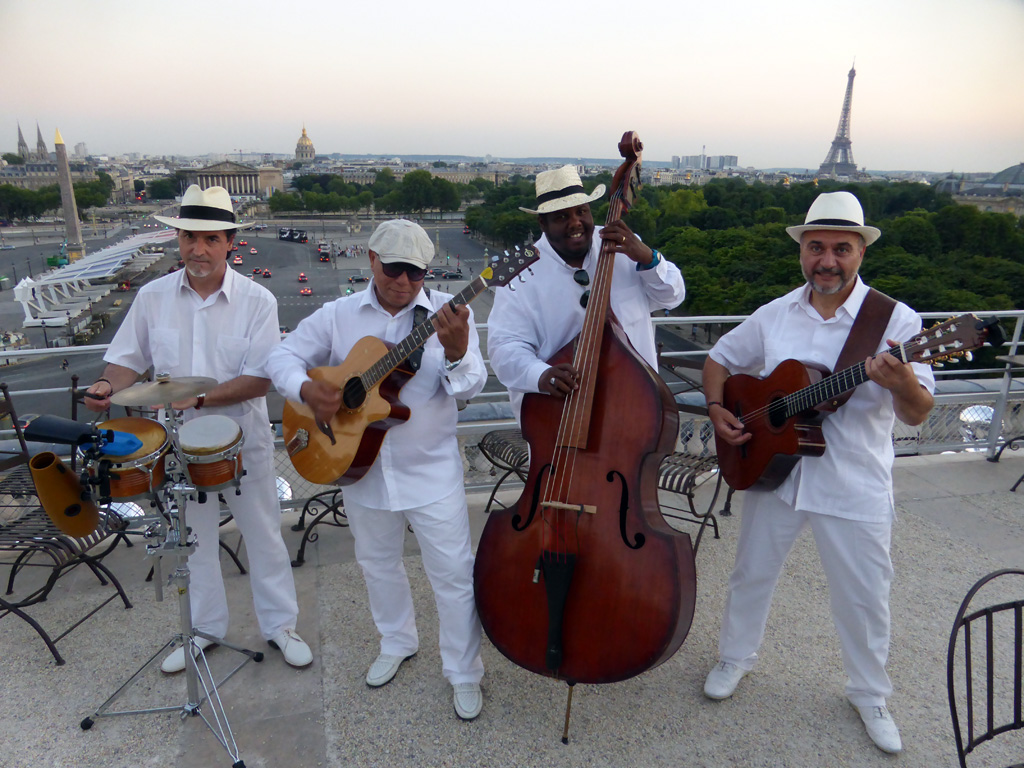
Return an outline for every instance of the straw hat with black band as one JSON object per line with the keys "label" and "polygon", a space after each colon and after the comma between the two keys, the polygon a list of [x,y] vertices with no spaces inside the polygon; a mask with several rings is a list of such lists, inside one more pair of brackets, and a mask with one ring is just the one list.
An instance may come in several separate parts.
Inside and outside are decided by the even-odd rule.
{"label": "straw hat with black band", "polygon": [[197,185],[190,185],[182,198],[178,217],[153,216],[156,220],[168,226],[181,230],[201,232],[234,230],[244,228],[238,222],[232,206],[230,195],[225,188],[216,185],[203,190]]}

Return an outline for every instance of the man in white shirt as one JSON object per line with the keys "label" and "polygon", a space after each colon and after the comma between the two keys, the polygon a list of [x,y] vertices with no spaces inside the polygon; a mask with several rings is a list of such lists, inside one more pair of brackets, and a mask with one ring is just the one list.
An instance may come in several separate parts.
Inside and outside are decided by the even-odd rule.
{"label": "man in white shirt", "polygon": [[537,209],[520,209],[536,215],[543,235],[534,245],[540,258],[531,268],[533,275],[515,283],[514,290],[497,292],[488,321],[488,352],[494,373],[508,389],[517,421],[524,393],[539,392],[562,398],[578,386],[578,373],[567,363],[551,366],[546,361],[579,334],[583,324],[588,288],[603,243],[610,243],[616,253],[611,288],[611,308],[637,353],[657,372],[657,352],[651,315],[652,311],[677,307],[685,297],[684,281],[678,267],[644,244],[621,219],[601,228],[595,227],[589,204],[604,195],[604,184],[587,194],[573,165],[540,173],[536,178]]}
{"label": "man in white shirt", "polygon": [[[823,421],[827,449],[821,457],[803,457],[777,490],[746,493],[734,569],[730,580],[719,644],[719,662],[706,678],[704,694],[713,699],[727,699],[756,662],[774,589],[785,560],[800,530],[810,525],[829,584],[833,619],[839,635],[847,681],[845,695],[860,715],[870,738],[882,750],[893,754],[902,750],[900,735],[885,703],[893,688],[885,670],[890,638],[889,595],[893,572],[889,552],[894,507],[891,472],[894,456],[891,433],[895,417],[912,426],[922,424],[933,406],[934,378],[926,365],[904,363],[888,353],[868,358],[864,366],[870,380],[855,389],[848,402]],[[764,306],[714,345],[704,366],[703,381],[711,419],[718,436],[736,447],[751,439],[741,419],[721,405],[725,380],[733,373],[767,376],[786,358],[833,370],[869,288],[857,276],[866,248],[882,233],[865,225],[860,203],[849,191],[821,194],[810,207],[804,224],[786,230],[800,245],[800,262],[807,284]],[[881,352],[891,343],[905,341],[921,331],[921,319],[905,304],[897,303],[875,352]]]}
{"label": "man in white shirt", "polygon": [[455,712],[464,720],[474,719],[481,710],[483,665],[480,655],[481,631],[473,596],[473,561],[461,457],[455,434],[458,399],[467,400],[481,391],[487,376],[470,308],[453,305],[449,294],[424,288],[423,281],[435,249],[420,225],[402,219],[380,223],[367,244],[373,277],[367,290],[329,302],[303,321],[270,356],[267,368],[277,389],[291,401],[304,403],[327,424],[342,408],[341,390],[307,376],[309,368],[340,365],[363,337],[373,337],[396,345],[432,315],[436,333],[425,342],[416,372],[400,390],[400,399],[411,411],[407,421],[388,428],[378,455],[365,475],[344,489],[345,512],[355,539],[356,556],[366,581],[372,615],[381,637],[379,655],[367,672],[366,684],[375,688],[391,682],[403,662],[418,651],[418,639],[410,587],[402,561],[405,526],[410,525],[420,545],[423,564],[434,591],[439,617],[442,672],[452,685]]}
{"label": "man in white shirt", "polygon": [[[241,481],[238,496],[231,487],[222,492],[246,542],[254,604],[262,636],[293,666],[307,666],[312,660],[310,649],[295,631],[298,609],[289,556],[280,531],[280,511],[273,460],[273,440],[265,397],[270,383],[263,365],[280,338],[276,298],[267,290],[226,267],[238,226],[228,192],[220,186],[201,189],[194,184],[185,191],[178,218],[154,217],[178,231],[178,245],[186,267],[143,286],[109,347],[103,376],[89,388],[85,405],[97,412],[109,409],[111,395],[134,384],[147,368],[176,377],[210,377],[219,383],[204,394],[173,404],[187,422],[211,413],[230,417],[243,431],[242,463],[246,473]],[[189,558],[190,578],[189,596],[194,628],[213,637],[223,638],[228,630],[228,609],[219,559],[218,532],[220,509],[217,492],[210,492],[204,503],[189,501],[185,518],[198,539],[195,551]],[[161,669],[168,674],[185,669],[185,649],[179,646],[163,661]],[[198,635],[195,642],[204,649],[214,642]]]}

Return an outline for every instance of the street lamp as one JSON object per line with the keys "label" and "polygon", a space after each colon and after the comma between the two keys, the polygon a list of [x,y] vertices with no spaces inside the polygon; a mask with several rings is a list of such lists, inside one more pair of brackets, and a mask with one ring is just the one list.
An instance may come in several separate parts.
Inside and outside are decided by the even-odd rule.
{"label": "street lamp", "polygon": [[42,318],[41,322],[41,326],[43,331],[44,337],[44,347],[47,348],[49,347],[48,339],[46,331],[46,320]]}

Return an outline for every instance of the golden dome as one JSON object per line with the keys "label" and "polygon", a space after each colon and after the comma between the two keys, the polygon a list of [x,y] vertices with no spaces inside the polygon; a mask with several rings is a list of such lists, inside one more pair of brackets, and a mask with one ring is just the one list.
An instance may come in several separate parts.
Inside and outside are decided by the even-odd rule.
{"label": "golden dome", "polygon": [[303,127],[301,137],[298,139],[297,146],[312,146],[313,143],[307,134],[305,127]]}

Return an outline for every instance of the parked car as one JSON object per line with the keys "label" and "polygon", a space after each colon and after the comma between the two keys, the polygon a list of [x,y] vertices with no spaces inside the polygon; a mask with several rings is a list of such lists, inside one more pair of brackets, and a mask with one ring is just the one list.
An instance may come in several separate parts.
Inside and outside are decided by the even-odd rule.
{"label": "parked car", "polygon": [[262,273],[262,277],[265,278],[269,278],[273,275],[272,274],[270,269],[264,269]]}
{"label": "parked car", "polygon": [[304,272],[300,272],[298,276],[298,281],[301,282],[306,282],[309,280]]}
{"label": "parked car", "polygon": [[312,296],[312,290],[309,286],[300,288],[300,296]]}

